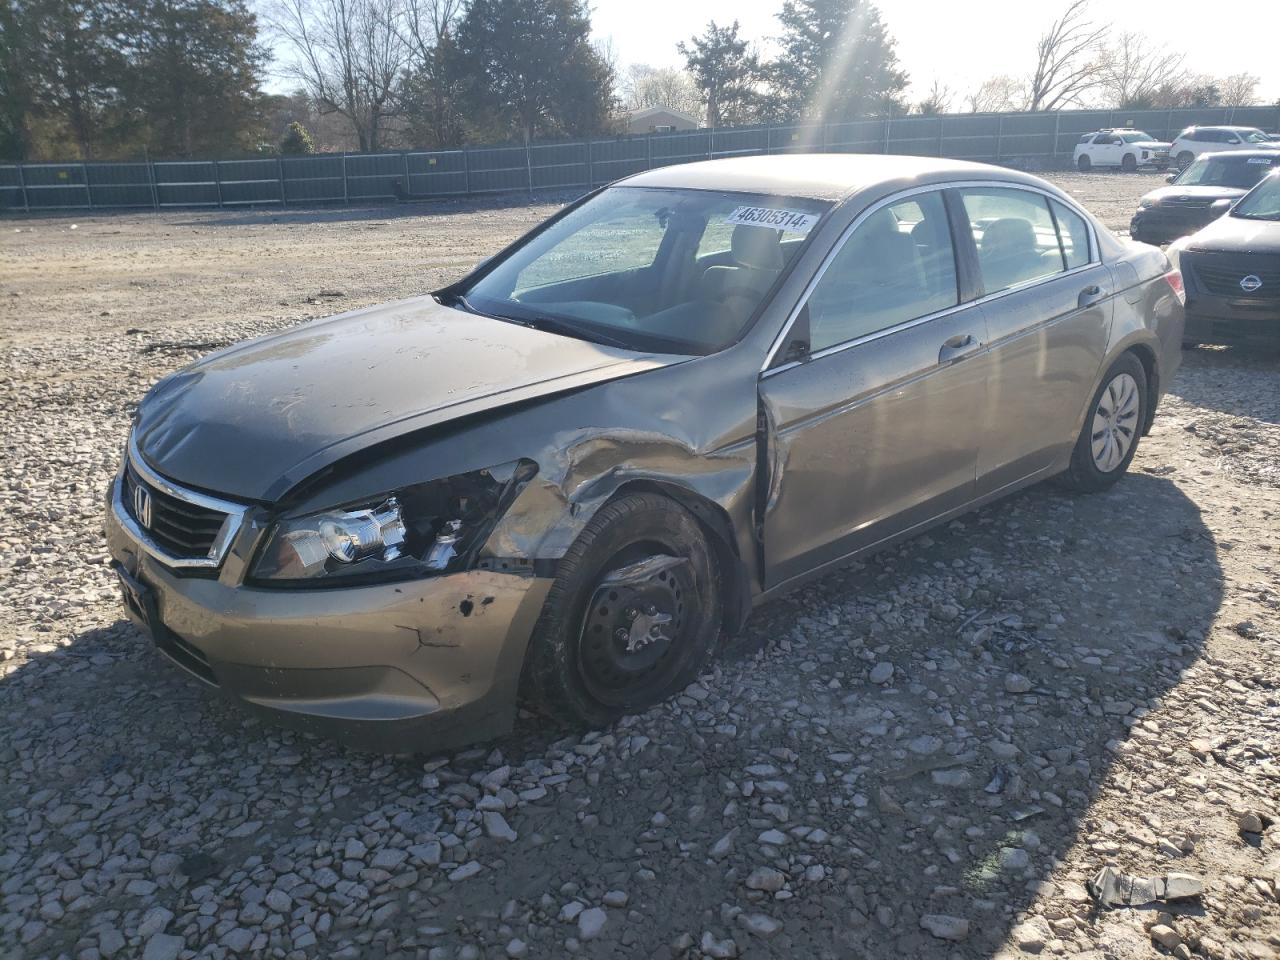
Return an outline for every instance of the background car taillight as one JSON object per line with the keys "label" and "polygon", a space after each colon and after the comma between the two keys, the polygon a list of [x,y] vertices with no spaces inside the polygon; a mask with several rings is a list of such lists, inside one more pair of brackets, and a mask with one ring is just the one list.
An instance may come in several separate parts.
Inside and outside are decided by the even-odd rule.
{"label": "background car taillight", "polygon": [[1169,285],[1180,303],[1185,305],[1186,301],[1186,296],[1183,278],[1181,271],[1175,268],[1166,273],[1163,278]]}

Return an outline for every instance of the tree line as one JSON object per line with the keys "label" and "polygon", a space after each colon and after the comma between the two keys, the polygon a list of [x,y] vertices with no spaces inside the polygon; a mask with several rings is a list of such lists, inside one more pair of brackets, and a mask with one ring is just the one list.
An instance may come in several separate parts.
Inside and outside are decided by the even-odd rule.
{"label": "tree line", "polygon": [[[609,46],[593,42],[587,0],[268,0],[260,17],[242,0],[0,0],[0,157],[16,159],[93,159],[306,153],[316,149],[450,148],[465,144],[602,136],[623,132],[627,110],[662,105],[714,126],[972,111],[1052,110],[1085,105],[1127,108],[1240,105],[1254,101],[1258,79],[1246,73],[1219,79],[1193,74],[1182,54],[1159,47],[1137,33],[1112,34],[1093,17],[1089,0],[1071,0],[1042,32],[1023,73],[994,76],[960,96],[940,77],[912,101],[908,78],[880,12],[870,0],[783,0],[768,57],[735,23],[708,23],[701,33],[675,43],[682,67],[619,66]],[[265,94],[271,39],[295,92],[285,96]]]}

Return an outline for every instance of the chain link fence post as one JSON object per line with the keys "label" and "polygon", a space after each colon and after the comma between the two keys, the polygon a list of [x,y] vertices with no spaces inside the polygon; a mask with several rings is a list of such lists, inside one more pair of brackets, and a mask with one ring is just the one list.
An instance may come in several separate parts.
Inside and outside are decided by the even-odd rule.
{"label": "chain link fence post", "polygon": [[342,156],[343,199],[344,205],[349,203],[349,193],[347,169],[347,154],[344,149]]}
{"label": "chain link fence post", "polygon": [[1060,111],[1055,111],[1054,118],[1054,127],[1053,142],[1052,157],[1055,158],[1059,155],[1060,149],[1060,119],[1061,115]]}
{"label": "chain link fence post", "polygon": [[279,197],[282,209],[287,206],[283,162],[282,158],[277,157],[277,167],[279,187]]}
{"label": "chain link fence post", "polygon": [[86,192],[86,198],[88,209],[93,210],[94,206],[87,165],[83,162],[81,162],[82,177]]}
{"label": "chain link fence post", "polygon": [[214,159],[213,164],[214,179],[217,197],[217,206],[221,209],[224,203],[221,178],[220,173],[220,161]]}
{"label": "chain link fence post", "polygon": [[530,141],[526,134],[525,146],[527,179],[528,191],[531,195],[533,192],[533,185]]}
{"label": "chain link fence post", "polygon": [[471,180],[470,171],[469,150],[465,145],[462,149],[463,158],[464,188],[463,194],[467,196],[471,196]]}
{"label": "chain link fence post", "polygon": [[998,116],[996,143],[996,149],[995,162],[999,164],[1002,154],[1003,122],[1004,118],[1003,114]]}
{"label": "chain link fence post", "polygon": [[28,192],[26,187],[23,169],[23,164],[19,162],[15,164],[17,173],[18,183],[22,199],[24,212],[29,213],[30,211]]}
{"label": "chain link fence post", "polygon": [[158,195],[158,188],[155,175],[154,165],[148,154],[145,161],[148,177],[148,181],[153,203],[153,210],[158,211],[160,207]]}

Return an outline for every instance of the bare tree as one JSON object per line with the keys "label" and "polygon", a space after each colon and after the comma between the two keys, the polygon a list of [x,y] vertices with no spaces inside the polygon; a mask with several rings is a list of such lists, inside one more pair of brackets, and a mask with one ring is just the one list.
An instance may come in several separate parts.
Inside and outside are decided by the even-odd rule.
{"label": "bare tree", "polygon": [[699,92],[688,72],[672,67],[655,68],[644,64],[633,64],[627,69],[622,86],[623,100],[628,108],[634,110],[650,107],[663,107],[697,117],[702,110]]}
{"label": "bare tree", "polygon": [[926,97],[916,104],[916,113],[925,116],[934,116],[948,112],[951,107],[953,95],[949,87],[939,79],[935,78]]}
{"label": "bare tree", "polygon": [[1026,108],[1025,94],[1022,83],[1009,75],[997,75],[987,79],[974,91],[965,97],[965,102],[969,110],[974,113],[1010,111]]}
{"label": "bare tree", "polygon": [[1063,13],[1040,38],[1037,45],[1037,63],[1030,81],[1028,107],[1030,111],[1055,110],[1077,102],[1082,94],[1095,87],[1098,81],[1095,59],[1099,47],[1106,38],[1108,27],[1094,24],[1089,18],[1089,0],[1071,0]]}
{"label": "bare tree", "polygon": [[1257,103],[1256,89],[1260,81],[1258,76],[1245,72],[1221,78],[1218,82],[1222,105],[1228,107],[1236,107],[1253,105]]}
{"label": "bare tree", "polygon": [[461,13],[463,5],[462,0],[404,0],[402,21],[406,43],[410,48],[412,58],[420,64],[431,60],[442,42],[451,34]]}
{"label": "bare tree", "polygon": [[1140,33],[1125,32],[1103,47],[1097,62],[1097,85],[1105,95],[1110,105],[1119,108],[1153,108],[1158,90],[1179,86],[1186,78],[1184,66],[1185,55],[1149,43]]}
{"label": "bare tree", "polygon": [[294,59],[285,67],[285,73],[300,82],[321,111],[341,113],[351,123],[362,151],[377,151],[387,118],[395,114],[395,95],[401,74],[411,59],[404,0],[280,0],[268,19],[276,31],[293,49]]}

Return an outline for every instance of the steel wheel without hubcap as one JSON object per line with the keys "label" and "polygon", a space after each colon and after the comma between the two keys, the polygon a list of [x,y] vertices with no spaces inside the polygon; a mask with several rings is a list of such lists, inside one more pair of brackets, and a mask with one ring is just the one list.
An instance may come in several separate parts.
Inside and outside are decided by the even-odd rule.
{"label": "steel wheel without hubcap", "polygon": [[1108,473],[1116,469],[1124,460],[1135,440],[1139,426],[1140,398],[1139,387],[1135,379],[1128,373],[1121,373],[1110,381],[1100,397],[1094,413],[1091,435],[1091,447],[1094,463],[1099,471]]}
{"label": "steel wheel without hubcap", "polygon": [[692,618],[686,615],[686,602],[696,599],[696,588],[690,564],[685,558],[644,552],[632,548],[613,558],[594,591],[584,619],[579,649],[579,668],[584,686],[593,698],[610,707],[645,701],[655,691],[665,686],[683,661]]}

